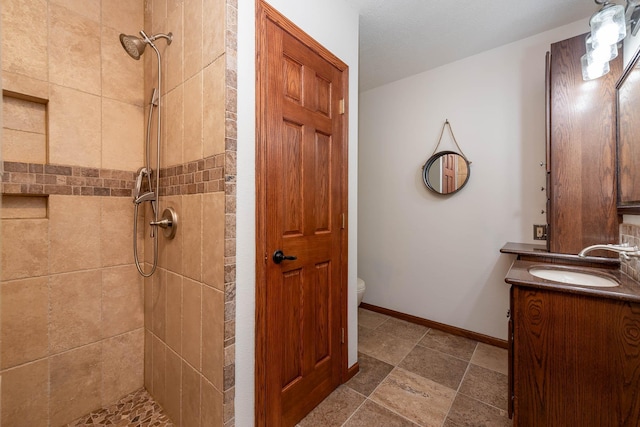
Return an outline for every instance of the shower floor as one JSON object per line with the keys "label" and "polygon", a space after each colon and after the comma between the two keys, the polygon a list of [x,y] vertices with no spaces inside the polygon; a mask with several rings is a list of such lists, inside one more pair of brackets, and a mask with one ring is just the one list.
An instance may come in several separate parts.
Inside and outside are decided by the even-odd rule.
{"label": "shower floor", "polygon": [[173,427],[174,425],[158,403],[154,401],[150,394],[143,388],[124,397],[117,402],[105,408],[97,410],[86,415],[67,425],[67,427],[98,426],[137,427]]}

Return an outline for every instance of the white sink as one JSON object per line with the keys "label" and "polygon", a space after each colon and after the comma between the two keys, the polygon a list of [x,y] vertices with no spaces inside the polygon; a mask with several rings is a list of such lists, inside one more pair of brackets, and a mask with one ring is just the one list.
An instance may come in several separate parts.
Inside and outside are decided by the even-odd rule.
{"label": "white sink", "polygon": [[539,278],[562,283],[594,287],[615,287],[620,285],[614,278],[590,272],[579,271],[556,268],[539,266],[529,268],[529,273]]}

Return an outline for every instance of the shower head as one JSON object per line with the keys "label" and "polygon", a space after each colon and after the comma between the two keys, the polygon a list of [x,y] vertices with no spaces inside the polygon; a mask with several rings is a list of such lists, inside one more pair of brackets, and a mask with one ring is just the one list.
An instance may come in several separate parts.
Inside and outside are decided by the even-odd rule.
{"label": "shower head", "polygon": [[171,45],[172,39],[172,33],[164,34],[160,33],[149,37],[142,31],[140,31],[142,38],[130,35],[120,34],[119,38],[122,45],[126,52],[134,59],[139,60],[144,51],[147,44],[154,46],[153,42],[159,38],[163,38],[167,39],[167,44]]}

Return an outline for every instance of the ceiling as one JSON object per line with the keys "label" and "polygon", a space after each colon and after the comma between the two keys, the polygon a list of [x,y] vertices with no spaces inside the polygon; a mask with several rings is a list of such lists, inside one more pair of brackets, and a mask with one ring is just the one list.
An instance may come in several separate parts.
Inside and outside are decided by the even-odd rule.
{"label": "ceiling", "polygon": [[585,19],[585,33],[588,29],[588,17],[597,11],[598,7],[593,0],[494,0],[488,1],[466,0],[345,0],[360,11],[360,56],[359,69],[360,91],[364,91],[509,43],[573,22]]}

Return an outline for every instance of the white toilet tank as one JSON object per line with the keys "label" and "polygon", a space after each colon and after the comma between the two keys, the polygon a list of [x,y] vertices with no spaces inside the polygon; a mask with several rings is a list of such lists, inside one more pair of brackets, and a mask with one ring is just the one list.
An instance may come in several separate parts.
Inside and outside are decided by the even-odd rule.
{"label": "white toilet tank", "polygon": [[357,299],[358,307],[361,303],[364,295],[365,289],[365,282],[361,278],[357,278]]}

